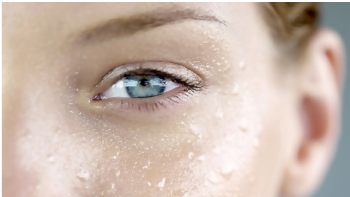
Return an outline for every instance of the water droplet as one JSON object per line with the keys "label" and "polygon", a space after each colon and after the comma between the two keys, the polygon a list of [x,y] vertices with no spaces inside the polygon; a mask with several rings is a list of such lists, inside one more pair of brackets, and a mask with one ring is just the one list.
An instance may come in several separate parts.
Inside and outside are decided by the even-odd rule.
{"label": "water droplet", "polygon": [[220,182],[220,176],[216,173],[212,171],[211,171],[208,176],[209,181],[213,183],[217,183]]}
{"label": "water droplet", "polygon": [[120,169],[116,174],[116,176],[119,176],[121,172],[120,173]]}
{"label": "water droplet", "polygon": [[54,163],[55,161],[55,157],[53,156],[49,156],[48,155],[47,160],[49,163]]}
{"label": "water droplet", "polygon": [[110,158],[116,160],[117,156],[113,156]]}
{"label": "water droplet", "polygon": [[190,124],[190,127],[193,132],[197,135],[199,139],[202,139],[202,133],[200,129],[197,125],[193,124]]}
{"label": "water droplet", "polygon": [[233,90],[233,94],[236,95],[239,93],[239,85],[238,84],[234,84]]}
{"label": "water droplet", "polygon": [[245,68],[245,64],[244,60],[241,60],[239,64],[240,69],[244,69]]}
{"label": "water droplet", "polygon": [[196,160],[203,161],[205,160],[205,157],[206,156],[202,155],[196,158],[198,159]]}
{"label": "water droplet", "polygon": [[111,189],[115,189],[115,184],[113,183],[111,183]]}
{"label": "water droplet", "polygon": [[215,147],[213,151],[215,154],[220,154],[221,152],[220,148],[219,147]]}
{"label": "water droplet", "polygon": [[188,197],[189,196],[189,192],[187,192],[181,197]]}
{"label": "water droplet", "polygon": [[149,186],[153,185],[149,182],[147,180],[146,182],[148,185]]}
{"label": "water droplet", "polygon": [[240,128],[242,131],[246,131],[248,126],[248,122],[246,118],[244,118],[241,120],[240,127]]}
{"label": "water droplet", "polygon": [[259,140],[255,138],[253,141],[253,146],[255,146],[256,147],[260,145],[260,144]]}
{"label": "water droplet", "polygon": [[160,188],[163,188],[165,184],[166,179],[167,178],[163,177],[162,181],[157,184],[159,185],[156,185]]}
{"label": "water droplet", "polygon": [[221,109],[222,108],[218,108],[215,114],[216,117],[220,119],[224,118],[223,117],[223,113]]}
{"label": "water droplet", "polygon": [[192,159],[192,158],[194,154],[193,152],[189,152],[188,154],[188,158],[191,159]]}
{"label": "water droplet", "polygon": [[221,173],[225,175],[227,175],[231,173],[234,169],[234,165],[232,164],[226,164],[228,165],[224,165],[221,169]]}
{"label": "water droplet", "polygon": [[77,175],[77,177],[81,180],[88,180],[90,176],[89,172],[85,171],[86,170],[81,170]]}

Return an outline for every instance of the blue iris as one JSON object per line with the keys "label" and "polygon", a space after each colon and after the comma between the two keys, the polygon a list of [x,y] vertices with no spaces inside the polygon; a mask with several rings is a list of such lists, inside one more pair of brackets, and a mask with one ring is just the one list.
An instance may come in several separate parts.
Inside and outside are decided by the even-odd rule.
{"label": "blue iris", "polygon": [[154,75],[131,75],[133,76],[128,76],[124,78],[124,86],[128,95],[133,98],[142,98],[151,97],[159,95],[163,93],[166,87],[166,81],[163,77]]}

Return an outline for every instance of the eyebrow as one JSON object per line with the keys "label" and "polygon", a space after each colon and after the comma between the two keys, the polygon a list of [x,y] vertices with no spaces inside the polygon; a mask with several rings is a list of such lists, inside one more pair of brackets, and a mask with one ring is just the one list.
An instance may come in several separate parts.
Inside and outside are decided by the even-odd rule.
{"label": "eyebrow", "polygon": [[78,37],[78,41],[82,43],[93,43],[97,41],[104,41],[109,39],[131,35],[141,31],[153,29],[162,26],[178,22],[182,22],[188,20],[193,20],[214,22],[219,23],[226,26],[226,22],[216,16],[200,10],[184,9],[186,10],[168,10],[154,11],[140,14],[128,17],[124,17],[112,19],[97,25],[82,32]]}

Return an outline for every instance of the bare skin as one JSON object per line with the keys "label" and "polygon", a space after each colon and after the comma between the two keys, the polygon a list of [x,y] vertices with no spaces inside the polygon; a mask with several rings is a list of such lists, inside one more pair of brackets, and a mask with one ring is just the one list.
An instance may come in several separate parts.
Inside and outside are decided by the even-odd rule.
{"label": "bare skin", "polygon": [[[276,61],[282,57],[262,18],[258,4],[239,3],[229,4],[171,3],[156,4],[149,3],[4,3],[3,11],[3,196],[35,196],[39,197],[54,196],[224,196],[246,197],[286,195],[304,195],[315,189],[326,170],[335,146],[338,134],[342,60],[342,48],[338,37],[332,32],[321,30],[312,38],[304,59],[286,62]],[[115,68],[134,68],[141,64],[143,68],[160,69],[169,74],[184,73],[179,79],[199,86],[189,92],[186,83],[155,97],[143,98],[125,98],[115,97],[93,100],[94,96],[106,91],[119,77],[115,73],[105,80],[104,76]]]}

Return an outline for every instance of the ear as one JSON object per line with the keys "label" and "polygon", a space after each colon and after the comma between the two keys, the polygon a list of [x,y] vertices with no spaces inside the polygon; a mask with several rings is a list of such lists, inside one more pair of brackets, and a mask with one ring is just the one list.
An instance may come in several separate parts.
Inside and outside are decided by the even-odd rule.
{"label": "ear", "polygon": [[306,51],[306,55],[298,77],[300,80],[300,87],[297,119],[299,131],[297,143],[293,145],[293,153],[287,164],[284,180],[282,188],[281,194],[285,196],[302,196],[311,193],[321,182],[332,159],[339,133],[340,119],[340,102],[343,79],[343,50],[340,38],[334,32],[327,30],[319,30],[312,38]]}

